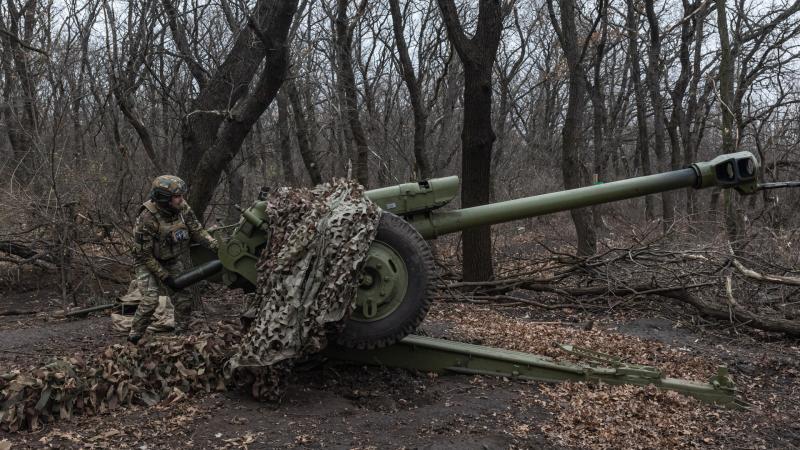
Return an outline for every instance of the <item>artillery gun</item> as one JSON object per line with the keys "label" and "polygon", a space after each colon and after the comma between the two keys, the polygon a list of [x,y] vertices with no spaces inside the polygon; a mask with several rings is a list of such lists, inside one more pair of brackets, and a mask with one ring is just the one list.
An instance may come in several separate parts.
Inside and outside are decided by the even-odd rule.
{"label": "artillery gun", "polygon": [[[683,188],[701,189],[710,187],[733,188],[746,195],[759,190],[757,160],[749,151],[719,156],[710,161],[695,163],[684,169],[462,209],[440,210],[458,194],[459,178],[453,176],[403,184],[367,191],[366,196],[384,210],[375,241],[372,244],[363,268],[354,311],[337,342],[346,348],[367,349],[384,347],[395,343],[414,331],[424,318],[430,305],[429,295],[434,279],[433,259],[426,240],[472,227],[496,224]],[[261,251],[268,241],[270,232],[265,213],[266,202],[258,201],[242,211],[240,220],[228,240],[220,243],[218,254],[214,255],[199,246],[192,247],[192,258],[196,267],[174,280],[181,289],[200,280],[212,277],[230,287],[253,291],[257,280],[256,263]]]}
{"label": "artillery gun", "polygon": [[[435,270],[432,255],[426,240],[473,227],[496,224],[683,188],[733,188],[744,194],[752,194],[763,188],[778,187],[758,183],[759,164],[749,151],[720,155],[710,161],[695,163],[683,169],[463,209],[442,210],[458,193],[460,179],[454,176],[408,183],[367,191],[366,196],[384,210],[376,236],[363,267],[354,310],[329,352],[333,357],[363,363],[374,363],[433,371],[450,371],[462,373],[488,373],[548,380],[597,379],[613,383],[655,384],[664,388],[677,390],[705,400],[731,404],[735,402],[733,384],[724,369],[708,384],[664,378],[659,370],[652,367],[626,364],[604,355],[568,346],[564,349],[609,366],[602,368],[561,363],[539,356],[411,335],[423,320],[430,306]],[[191,256],[196,267],[176,278],[174,283],[181,289],[206,278],[219,281],[227,286],[252,291],[257,281],[256,263],[270,236],[264,201],[257,201],[241,212],[241,217],[228,239],[221,243],[216,255],[200,247],[193,247]]]}

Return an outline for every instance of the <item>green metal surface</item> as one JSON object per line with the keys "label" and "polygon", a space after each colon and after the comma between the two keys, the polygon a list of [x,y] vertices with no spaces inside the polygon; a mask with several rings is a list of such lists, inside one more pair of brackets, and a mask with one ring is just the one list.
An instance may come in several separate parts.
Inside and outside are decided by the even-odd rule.
{"label": "green metal surface", "polygon": [[758,175],[760,168],[757,160],[752,153],[744,151],[735,153],[720,155],[710,161],[694,163],[691,167],[698,173],[698,181],[694,187],[698,189],[710,187],[733,188],[743,194],[752,194],[758,191]]}
{"label": "green metal surface", "polygon": [[371,350],[356,350],[331,347],[325,350],[325,355],[340,362],[385,366],[440,373],[476,374],[551,382],[572,381],[591,381],[616,384],[651,385],[663,389],[676,391],[696,398],[702,401],[732,407],[745,407],[745,403],[738,400],[735,385],[723,367],[708,383],[664,377],[660,370],[651,366],[628,364],[610,356],[570,346],[564,346],[565,350],[607,365],[597,366],[556,361],[548,357],[422,336],[410,335],[395,345],[381,349]]}
{"label": "green metal surface", "polygon": [[414,213],[433,210],[449,203],[457,194],[459,190],[459,180],[457,176],[452,176],[408,183],[366,191],[365,196],[385,210],[401,216]]}
{"label": "green metal surface", "polygon": [[74,317],[78,316],[80,317],[88,315],[89,313],[101,311],[109,309],[112,309],[120,305],[117,303],[109,303],[85,308],[77,309],[70,310],[63,314],[64,317]]}
{"label": "green metal surface", "polygon": [[496,224],[627,199],[683,188],[733,187],[743,193],[753,193],[757,188],[758,165],[754,156],[747,151],[720,156],[708,162],[695,163],[689,168],[595,185],[574,189],[457,210],[413,215],[407,218],[423,237],[431,239],[441,235],[451,233],[478,226]]}
{"label": "green metal surface", "polygon": [[364,322],[380,320],[393,313],[402,302],[406,294],[408,283],[408,272],[402,257],[389,245],[380,241],[374,241],[369,250],[362,272],[361,283],[357,291],[356,308],[351,315],[351,319]]}
{"label": "green metal surface", "polygon": [[257,277],[256,265],[261,248],[268,243],[269,230],[265,212],[266,203],[258,201],[249,208],[242,211],[242,219],[234,230],[229,240],[220,243],[218,255],[226,270],[222,273],[222,281],[229,286],[233,285],[247,289],[252,289],[256,285]]}

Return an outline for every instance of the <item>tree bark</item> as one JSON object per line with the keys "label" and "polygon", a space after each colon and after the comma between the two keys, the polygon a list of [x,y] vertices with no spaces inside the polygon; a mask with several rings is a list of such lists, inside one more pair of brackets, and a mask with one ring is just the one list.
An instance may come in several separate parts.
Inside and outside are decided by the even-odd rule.
{"label": "tree bark", "polygon": [[[697,9],[692,18],[694,37],[694,52],[692,58],[692,74],[688,89],[688,97],[686,111],[681,124],[682,136],[684,140],[683,157],[683,165],[688,166],[695,161],[708,114],[708,95],[711,91],[707,83],[701,96],[698,92],[700,82],[704,77],[701,66],[703,55],[704,28],[705,18],[709,11],[708,4],[704,3],[700,6],[694,5]],[[693,189],[686,189],[686,209],[690,217],[695,217],[698,211],[697,196]],[[702,108],[705,104],[706,109]]]}
{"label": "tree bark", "polygon": [[283,89],[277,94],[278,116],[278,121],[277,125],[279,137],[278,142],[278,147],[280,160],[285,183],[289,186],[297,186],[297,182],[292,161],[292,143],[289,126],[289,110],[287,95]]}
{"label": "tree bark", "polygon": [[428,179],[431,175],[429,165],[426,159],[426,139],[428,111],[423,102],[421,90],[422,77],[417,77],[414,71],[406,41],[403,32],[402,16],[399,5],[399,0],[388,0],[393,23],[393,30],[402,77],[409,92],[409,100],[411,104],[414,118],[413,152],[415,160],[415,174],[418,179]]}
{"label": "tree bark", "polygon": [[[210,76],[196,98],[192,100],[190,110],[184,118],[182,125],[182,143],[183,149],[178,171],[194,190],[195,183],[207,185],[211,182],[197,169],[205,154],[217,144],[220,129],[224,121],[230,121],[234,110],[248,93],[249,86],[255,77],[267,51],[256,30],[265,30],[268,34],[275,23],[275,16],[285,17],[286,9],[296,10],[297,0],[258,0],[250,16],[249,23],[240,30],[232,48],[215,72]],[[210,172],[215,184],[224,168],[218,167],[216,171]],[[229,151],[238,152],[239,147]]]}
{"label": "tree bark", "polygon": [[[476,30],[472,39],[466,36],[453,0],[438,0],[449,39],[458,54],[464,68],[464,115],[461,135],[462,145],[462,175],[461,192],[462,208],[484,204],[490,202],[492,149],[495,136],[492,126],[492,71],[501,35],[503,19],[500,2],[495,0],[480,0]],[[479,281],[493,278],[491,231],[489,225],[465,230],[462,234],[463,278],[467,281]]]}
{"label": "tree bark", "polygon": [[305,167],[311,180],[312,185],[317,185],[322,183],[322,178],[318,162],[311,143],[309,126],[305,114],[296,86],[295,81],[289,80],[284,84],[292,109],[292,113],[298,145],[298,148]]}
{"label": "tree bark", "polygon": [[[720,42],[719,85],[721,117],[721,124],[722,144],[721,153],[730,153],[736,150],[736,142],[733,135],[733,129],[735,121],[733,108],[734,94],[733,78],[734,74],[734,59],[732,53],[726,11],[726,0],[716,0],[717,14],[717,20]],[[735,191],[727,188],[724,192],[725,223],[726,231],[734,251],[738,250],[739,244],[743,236],[743,228],[740,214],[737,210],[737,197]]]}
{"label": "tree bark", "polygon": [[[638,161],[642,171],[641,175],[652,175],[652,168],[650,158],[649,140],[647,123],[646,106],[647,101],[641,79],[641,64],[638,33],[639,27],[639,19],[632,0],[627,1],[626,26],[628,30],[629,50],[632,59],[631,70],[631,79],[634,91],[637,126],[637,137],[636,144]],[[644,200],[645,204],[644,216],[646,221],[653,220],[655,216],[655,200],[653,195],[647,195]]]}
{"label": "tree bark", "polygon": [[[650,47],[648,53],[648,64],[646,72],[646,82],[648,86],[653,110],[654,142],[654,149],[658,162],[660,172],[669,171],[672,165],[667,162],[665,142],[666,137],[665,116],[663,101],[660,88],[660,81],[663,69],[661,61],[661,38],[658,18],[655,13],[653,0],[645,0],[646,14],[649,26]],[[671,227],[674,221],[674,194],[670,192],[665,192],[661,194],[662,200],[662,209],[663,227],[665,231]]]}
{"label": "tree bark", "polygon": [[244,140],[254,124],[274,99],[285,77],[289,59],[287,38],[290,25],[297,6],[297,0],[276,0],[269,12],[265,28],[258,28],[257,23],[253,25],[266,50],[265,66],[255,86],[249,94],[236,103],[230,112],[219,126],[213,144],[203,155],[192,178],[195,182],[192,186],[192,205],[199,216],[203,214],[212,197],[222,171],[239,151]]}
{"label": "tree bark", "polygon": [[[14,2],[8,1],[9,20],[7,26],[0,20],[0,27],[8,31],[1,35],[2,51],[0,55],[5,81],[3,96],[5,105],[0,111],[7,125],[8,138],[12,148],[15,163],[12,174],[15,180],[25,187],[34,180],[34,167],[35,139],[38,135],[40,114],[36,100],[37,93],[36,86],[30,67],[31,60],[27,54],[29,48],[23,44],[32,40],[37,2],[26,2],[21,10],[17,10]],[[23,30],[19,25],[19,21],[23,21]],[[17,97],[18,101],[12,101],[12,97]],[[18,107],[10,106],[16,103]],[[17,80],[16,86],[13,80]]]}
{"label": "tree bark", "polygon": [[[335,32],[336,73],[341,95],[342,109],[349,133],[356,147],[355,156],[353,163],[354,175],[358,182],[365,187],[369,187],[369,168],[368,164],[369,148],[366,136],[359,114],[354,71],[352,63],[352,46],[354,27],[347,15],[348,0],[337,0],[337,9],[334,26]],[[366,0],[362,0],[355,17],[360,18],[367,5]]]}
{"label": "tree bark", "polygon": [[[568,102],[562,130],[562,173],[565,189],[572,189],[581,187],[583,181],[581,160],[584,146],[583,131],[583,109],[587,95],[586,88],[585,69],[583,63],[583,55],[578,43],[576,23],[576,4],[574,0],[559,0],[560,22],[555,15],[552,0],[548,0],[547,4],[552,24],[556,30],[566,59],[569,73],[568,86]],[[590,208],[583,208],[570,211],[576,231],[578,243],[577,253],[584,256],[594,254],[596,250],[597,240]]]}
{"label": "tree bark", "polygon": [[[607,164],[609,153],[605,131],[608,121],[608,112],[606,104],[602,74],[602,65],[608,33],[608,1],[602,1],[600,5],[600,39],[596,44],[592,66],[593,72],[593,81],[589,86],[592,105],[592,119],[594,162],[594,173],[600,182],[608,181]],[[591,208],[595,232],[603,232],[605,228],[602,217],[603,205],[598,205]]]}
{"label": "tree bark", "polygon": [[228,167],[225,171],[227,176],[228,188],[228,204],[226,210],[225,224],[232,224],[238,222],[242,214],[236,206],[240,203],[242,198],[244,185],[244,178],[238,171],[231,167]]}

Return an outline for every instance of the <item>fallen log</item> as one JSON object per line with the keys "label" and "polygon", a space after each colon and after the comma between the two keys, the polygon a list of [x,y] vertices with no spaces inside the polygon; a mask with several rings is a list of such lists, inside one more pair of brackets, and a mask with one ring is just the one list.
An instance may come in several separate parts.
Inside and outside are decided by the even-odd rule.
{"label": "fallen log", "polygon": [[35,310],[15,310],[13,309],[11,310],[0,311],[0,316],[13,316],[30,315],[34,315],[41,311]]}
{"label": "fallen log", "polygon": [[661,296],[682,301],[690,304],[696,308],[702,315],[718,319],[729,320],[737,320],[745,324],[749,327],[771,332],[780,332],[793,337],[800,337],[800,321],[764,316],[756,314],[742,307],[736,303],[730,303],[724,306],[710,302],[699,297],[691,295],[688,291],[679,289],[671,291],[665,291],[657,294]]}
{"label": "fallen log", "polygon": [[48,254],[44,254],[21,244],[11,241],[0,241],[0,252],[2,252],[19,257],[26,261],[31,260],[41,260],[52,263],[53,261],[52,257]]}

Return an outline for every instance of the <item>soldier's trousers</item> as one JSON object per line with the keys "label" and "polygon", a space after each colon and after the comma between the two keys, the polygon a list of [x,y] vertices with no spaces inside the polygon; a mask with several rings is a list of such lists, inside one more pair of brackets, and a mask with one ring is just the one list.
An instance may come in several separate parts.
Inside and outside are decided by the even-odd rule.
{"label": "soldier's trousers", "polygon": [[[188,330],[192,306],[192,297],[188,291],[174,291],[166,286],[149,270],[144,266],[136,266],[135,273],[137,283],[142,297],[139,305],[136,310],[131,328],[130,335],[142,336],[153,319],[153,315],[158,305],[159,295],[168,295],[174,306],[174,315],[176,331]],[[172,261],[162,262],[162,266],[169,272],[172,277],[176,277],[184,272],[184,265],[180,258],[176,258]]]}

